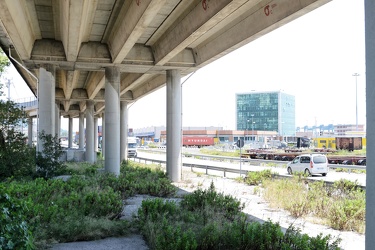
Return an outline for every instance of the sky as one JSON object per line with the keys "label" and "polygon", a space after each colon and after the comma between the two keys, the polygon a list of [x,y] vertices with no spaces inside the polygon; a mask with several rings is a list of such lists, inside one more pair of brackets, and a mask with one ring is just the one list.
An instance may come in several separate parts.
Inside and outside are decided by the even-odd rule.
{"label": "sky", "polygon": [[[225,129],[236,129],[236,116],[235,97],[236,93],[248,93],[252,91],[281,91],[295,96],[296,116],[296,127],[335,124],[356,124],[356,104],[358,108],[358,124],[365,124],[366,120],[365,91],[365,67],[364,0],[334,0],[319,8],[277,29],[238,49],[197,71],[186,80],[187,77],[181,79],[182,87],[182,121],[183,127],[200,127],[219,126]],[[129,128],[141,128],[166,125],[166,88],[164,87],[129,105]],[[32,96],[31,92],[22,90],[27,86],[16,74],[10,73],[13,83],[10,90],[12,100]],[[67,118],[62,121],[62,128],[67,130]],[[74,125],[74,130],[78,129],[78,120]],[[354,77],[353,73],[358,73],[359,77]],[[7,89],[3,90],[7,95]]]}

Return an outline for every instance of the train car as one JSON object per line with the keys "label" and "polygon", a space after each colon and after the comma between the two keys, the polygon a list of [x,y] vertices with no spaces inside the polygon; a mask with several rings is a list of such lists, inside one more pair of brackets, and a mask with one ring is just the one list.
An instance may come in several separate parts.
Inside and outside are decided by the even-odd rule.
{"label": "train car", "polygon": [[361,150],[362,148],[362,137],[336,137],[336,149],[347,150],[351,151],[356,150]]}
{"label": "train car", "polygon": [[215,142],[213,137],[207,137],[189,136],[184,136],[182,140],[183,142],[183,146],[186,147],[198,147],[198,148],[206,146],[213,146]]}
{"label": "train car", "polygon": [[320,138],[316,138],[314,143],[316,148],[331,149],[336,149],[336,138],[334,137],[324,137]]}
{"label": "train car", "polygon": [[297,137],[297,148],[310,148],[311,144],[311,139],[306,137]]}

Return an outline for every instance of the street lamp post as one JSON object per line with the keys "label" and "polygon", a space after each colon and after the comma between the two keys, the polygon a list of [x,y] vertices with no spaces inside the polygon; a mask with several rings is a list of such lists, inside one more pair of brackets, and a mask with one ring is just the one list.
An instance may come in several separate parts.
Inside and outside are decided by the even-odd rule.
{"label": "street lamp post", "polygon": [[[246,126],[246,132],[245,139],[248,137],[248,125],[250,121],[248,118]],[[245,141],[246,141],[247,140],[245,140]]]}
{"label": "street lamp post", "polygon": [[358,104],[357,89],[357,77],[361,74],[355,73],[351,76],[354,76],[355,77],[356,89],[356,131],[358,131]]}
{"label": "street lamp post", "polygon": [[254,114],[251,114],[252,120],[252,144],[254,141],[253,142],[254,133],[254,121],[253,120]]}

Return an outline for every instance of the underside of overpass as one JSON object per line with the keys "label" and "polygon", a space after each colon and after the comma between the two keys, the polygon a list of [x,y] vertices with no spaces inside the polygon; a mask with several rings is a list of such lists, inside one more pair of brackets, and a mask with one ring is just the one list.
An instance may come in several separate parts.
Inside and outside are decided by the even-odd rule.
{"label": "underside of overpass", "polygon": [[[172,171],[171,180],[179,180],[178,174],[173,169],[181,165],[178,158],[181,134],[179,115],[180,78],[189,74],[240,47],[321,6],[331,0],[0,0],[0,45],[34,94],[38,96],[39,104],[38,112],[43,114],[43,120],[51,120],[56,113],[69,118],[80,117],[80,131],[83,131],[83,112],[85,112],[92,135],[96,117],[105,115],[104,134],[110,134],[109,139],[103,141],[105,151],[106,170],[112,170],[113,165],[119,165],[120,157],[110,151],[120,151],[119,143],[127,138],[119,134],[127,128],[126,104],[133,102],[167,85],[167,141],[167,172]],[[375,2],[370,0],[365,0],[366,68],[367,152],[375,152],[375,84],[375,51]],[[375,153],[367,155],[366,212],[366,235],[374,236],[375,230],[375,184],[372,180],[375,175]],[[366,248],[372,249],[375,244],[375,237],[366,237]],[[40,112],[42,108],[48,108],[45,112]],[[92,144],[86,150],[92,151]],[[121,110],[121,130],[119,115]],[[45,94],[40,95],[42,87]],[[41,99],[45,104],[41,108]]]}
{"label": "underside of overpass", "polygon": [[[167,89],[167,170],[172,180],[180,180],[180,172],[174,171],[181,168],[180,154],[181,136],[181,99],[180,78],[191,73],[228,53],[309,12],[330,1],[324,0],[179,0],[0,0],[0,45],[20,74],[38,99],[38,132],[42,132],[59,135],[60,116],[72,119],[79,116],[80,132],[80,147],[83,151],[86,142],[85,153],[87,162],[95,162],[94,154],[96,141],[94,128],[98,116],[103,118],[103,149],[106,170],[119,174],[119,161],[127,158],[127,105],[166,85]],[[38,150],[43,150],[42,145],[38,143]],[[83,127],[86,118],[86,134]]]}
{"label": "underside of overpass", "polygon": [[[40,67],[55,66],[55,100],[59,107],[62,115],[66,117],[76,117],[86,109],[86,100],[94,100],[94,113],[99,116],[105,108],[105,67],[117,66],[121,72],[120,99],[132,102],[166,85],[166,70],[171,69],[179,70],[180,74],[184,76],[204,66],[228,53],[297,18],[330,1],[328,0],[223,0],[217,1],[209,0],[70,0],[0,0],[0,45],[5,52],[38,77]],[[36,96],[38,90],[37,81],[17,63],[13,63]]]}

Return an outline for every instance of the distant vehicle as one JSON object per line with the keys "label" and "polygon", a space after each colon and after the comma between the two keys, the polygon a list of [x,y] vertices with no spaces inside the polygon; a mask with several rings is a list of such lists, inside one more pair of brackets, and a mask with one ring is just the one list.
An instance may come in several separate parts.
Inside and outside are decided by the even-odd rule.
{"label": "distant vehicle", "polygon": [[137,155],[137,140],[139,140],[135,137],[128,137],[127,141],[128,143],[128,157],[136,157]]}
{"label": "distant vehicle", "polygon": [[316,174],[321,174],[322,176],[326,176],[329,170],[328,165],[328,161],[326,155],[320,154],[301,154],[303,155],[296,156],[292,161],[287,164],[287,168],[288,174],[292,174],[294,172],[302,172],[309,176]]}
{"label": "distant vehicle", "polygon": [[183,140],[183,146],[188,147],[198,147],[198,148],[206,146],[213,146],[214,144],[214,138],[212,137],[208,137],[190,136],[184,136],[182,140]]}

